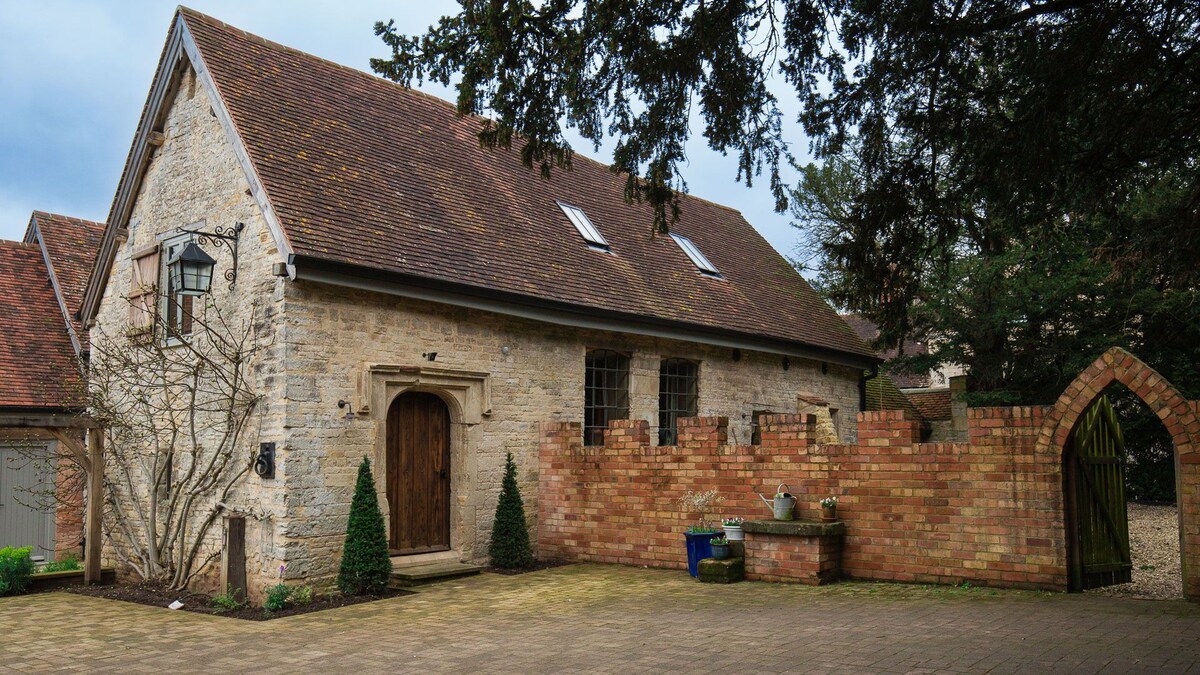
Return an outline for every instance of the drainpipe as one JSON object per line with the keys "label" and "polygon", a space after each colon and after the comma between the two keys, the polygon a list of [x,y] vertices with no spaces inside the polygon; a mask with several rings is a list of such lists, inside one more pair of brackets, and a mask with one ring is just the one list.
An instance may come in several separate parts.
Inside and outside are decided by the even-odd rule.
{"label": "drainpipe", "polygon": [[867,407],[867,382],[879,376],[879,364],[873,364],[869,372],[864,371],[859,381],[859,411],[866,411]]}

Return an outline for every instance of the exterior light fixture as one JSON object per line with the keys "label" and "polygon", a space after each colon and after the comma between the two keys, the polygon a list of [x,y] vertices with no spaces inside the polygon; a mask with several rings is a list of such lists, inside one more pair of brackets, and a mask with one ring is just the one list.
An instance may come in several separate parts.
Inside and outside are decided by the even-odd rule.
{"label": "exterior light fixture", "polygon": [[193,239],[173,256],[167,264],[172,286],[179,293],[185,295],[199,296],[209,292],[216,260],[200,247],[210,245],[219,248],[223,246],[228,247],[232,254],[232,267],[224,272],[223,276],[228,283],[228,287],[232,289],[237,278],[238,256],[238,238],[246,225],[238,221],[232,228],[217,227],[211,232],[180,227],[177,232],[193,235]]}
{"label": "exterior light fixture", "polygon": [[346,409],[347,411],[344,416],[344,419],[349,420],[354,418],[353,408],[351,403],[345,400],[340,399],[337,403],[338,409]]}
{"label": "exterior light fixture", "polygon": [[216,260],[202,249],[195,241],[191,241],[181,249],[168,261],[167,265],[172,287],[177,294],[193,296],[201,296],[209,291]]}

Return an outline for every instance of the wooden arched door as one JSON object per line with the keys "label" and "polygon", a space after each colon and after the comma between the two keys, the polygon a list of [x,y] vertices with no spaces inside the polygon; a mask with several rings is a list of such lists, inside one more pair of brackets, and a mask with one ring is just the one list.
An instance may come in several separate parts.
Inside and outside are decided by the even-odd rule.
{"label": "wooden arched door", "polygon": [[450,550],[450,456],[451,434],[450,414],[447,405],[436,395],[420,392],[409,392],[396,397],[389,410],[387,420],[387,493],[390,506],[390,550],[398,555]]}

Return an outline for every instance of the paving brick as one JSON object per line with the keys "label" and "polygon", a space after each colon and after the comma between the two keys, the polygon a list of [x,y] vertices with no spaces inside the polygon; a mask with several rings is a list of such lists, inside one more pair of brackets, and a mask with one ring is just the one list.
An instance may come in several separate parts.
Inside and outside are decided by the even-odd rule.
{"label": "paving brick", "polygon": [[815,587],[747,582],[730,585],[698,584],[684,572],[601,565],[573,565],[517,576],[487,574],[420,588],[414,595],[266,622],[250,622],[60,593],[0,599],[0,616],[11,617],[0,645],[0,663],[15,672],[75,671],[136,673],[185,672],[573,672],[661,672],[683,670],[707,672],[1066,672],[1185,672],[1200,666],[1200,606],[1187,603],[1045,593],[859,583]]}

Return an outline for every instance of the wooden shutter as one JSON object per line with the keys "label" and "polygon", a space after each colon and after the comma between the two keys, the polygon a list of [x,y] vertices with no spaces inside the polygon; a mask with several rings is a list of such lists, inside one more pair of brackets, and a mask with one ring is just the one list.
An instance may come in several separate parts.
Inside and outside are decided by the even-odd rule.
{"label": "wooden shutter", "polygon": [[144,332],[153,329],[157,296],[156,292],[159,268],[159,247],[156,245],[136,252],[132,258],[129,292],[129,325],[134,332]]}

